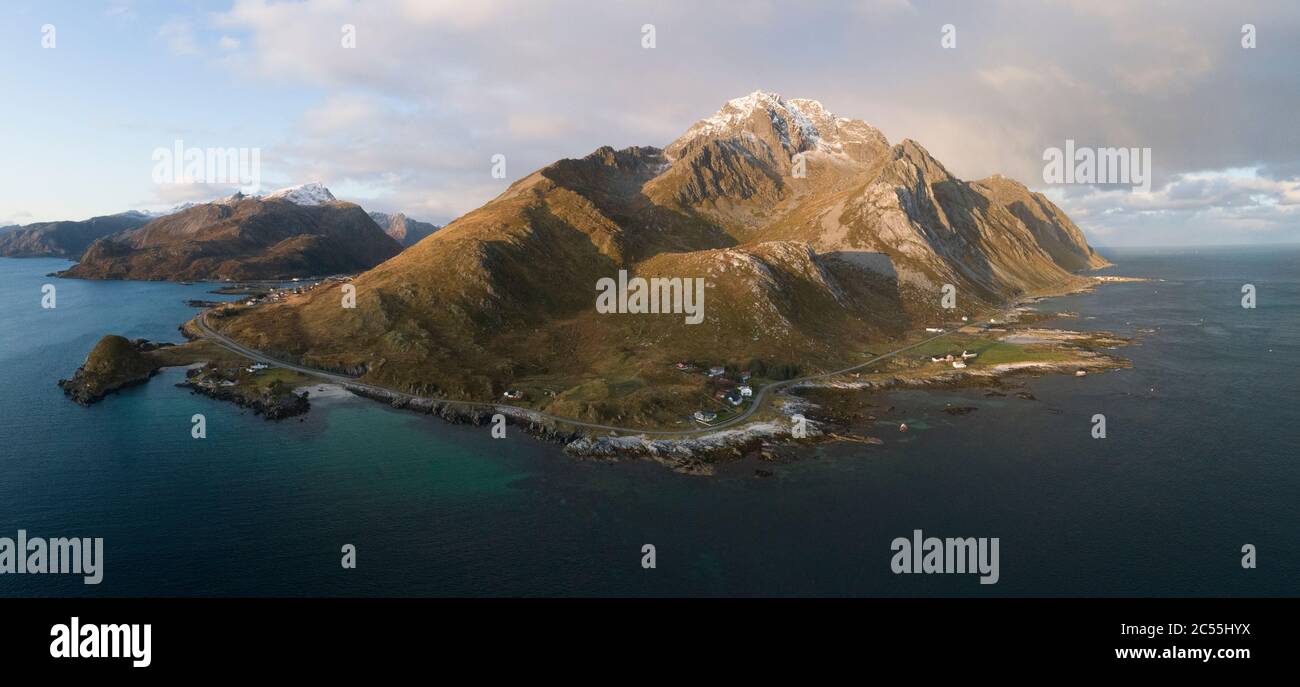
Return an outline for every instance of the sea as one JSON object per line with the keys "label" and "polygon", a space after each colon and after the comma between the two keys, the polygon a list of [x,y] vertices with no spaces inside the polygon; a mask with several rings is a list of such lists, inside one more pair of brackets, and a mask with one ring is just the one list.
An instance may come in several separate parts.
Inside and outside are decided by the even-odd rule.
{"label": "sea", "polygon": [[[1116,264],[1101,273],[1159,280],[1114,284],[1036,304],[1045,311],[1078,313],[1045,325],[1117,332],[1136,342],[1115,352],[1133,362],[1132,368],[1078,377],[1049,375],[1025,381],[1035,400],[985,396],[980,390],[900,391],[880,396],[910,432],[881,431],[882,445],[823,443],[796,460],[774,464],[746,460],[722,465],[714,476],[685,476],[644,460],[582,461],[511,428],[506,439],[492,439],[488,428],[456,425],[344,394],[317,398],[304,417],[275,422],[175,386],[185,372],[176,368],[87,408],[74,404],[57,388],[105,333],[181,342],[177,326],[195,314],[186,299],[216,299],[209,284],[83,281],[46,276],[70,263],[55,259],[0,259],[0,536],[103,538],[103,581],[89,586],[78,575],[0,574],[0,596],[622,596],[1296,596],[1300,581],[1300,246],[1100,250]],[[920,530],[924,537],[998,539],[998,583],[981,585],[976,574],[894,573],[894,542]],[[207,438],[191,437],[191,417],[205,415]],[[44,285],[55,286],[56,308],[42,308]],[[1106,437],[1092,436],[1096,414],[1106,416]],[[1256,308],[1241,305],[1246,284],[1255,288]],[[951,404],[978,408],[962,416],[943,412]],[[344,546],[355,547],[355,567],[343,566]]]}

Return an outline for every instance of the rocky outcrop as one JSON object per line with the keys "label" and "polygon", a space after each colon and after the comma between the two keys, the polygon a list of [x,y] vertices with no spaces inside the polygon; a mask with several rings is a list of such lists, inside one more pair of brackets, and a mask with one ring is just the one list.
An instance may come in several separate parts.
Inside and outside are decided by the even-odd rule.
{"label": "rocky outcrop", "polygon": [[218,400],[227,401],[248,409],[268,420],[279,420],[304,414],[310,409],[309,392],[299,393],[289,392],[277,394],[262,393],[254,394],[239,386],[224,386],[200,382],[201,369],[188,370],[186,380],[176,386],[189,389],[193,392]]}
{"label": "rocky outcrop", "polygon": [[58,380],[58,385],[70,399],[84,406],[88,406],[121,389],[146,382],[158,371],[158,365],[142,353],[168,344],[157,344],[140,339],[132,341],[118,335],[107,335],[100,340],[71,378]]}

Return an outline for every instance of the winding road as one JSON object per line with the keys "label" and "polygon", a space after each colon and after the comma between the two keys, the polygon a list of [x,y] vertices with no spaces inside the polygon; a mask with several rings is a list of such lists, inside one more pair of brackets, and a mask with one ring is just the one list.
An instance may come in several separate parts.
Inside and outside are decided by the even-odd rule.
{"label": "winding road", "polygon": [[478,402],[417,396],[361,382],[353,377],[283,361],[242,345],[209,327],[206,322],[207,310],[195,318],[196,327],[207,338],[230,351],[259,362],[288,369],[348,387],[355,387],[373,392],[426,403],[444,403],[470,407],[511,410],[532,418],[552,421],[572,426],[635,435],[678,436],[708,434],[743,422],[755,414],[763,404],[768,394],[785,387],[832,377],[857,371],[879,362],[949,335],[948,330],[901,348],[874,357],[862,363],[839,370],[770,383],[756,390],[753,400],[744,412],[729,419],[706,427],[678,430],[649,430],[592,423],[553,415],[529,408],[493,402]]}

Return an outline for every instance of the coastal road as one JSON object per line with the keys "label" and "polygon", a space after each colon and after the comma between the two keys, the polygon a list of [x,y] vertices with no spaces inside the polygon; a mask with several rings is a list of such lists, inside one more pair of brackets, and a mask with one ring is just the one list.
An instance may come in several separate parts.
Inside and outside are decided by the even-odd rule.
{"label": "coastal road", "polygon": [[874,364],[949,335],[948,330],[904,347],[874,357],[862,363],[839,370],[770,383],[756,390],[753,400],[744,412],[727,420],[706,427],[678,430],[650,430],[599,424],[551,415],[534,409],[493,402],[479,402],[417,396],[361,382],[353,377],[283,361],[242,345],[212,329],[206,323],[206,310],[195,319],[196,326],[205,337],[226,349],[253,360],[295,371],[348,387],[354,387],[411,401],[454,404],[462,406],[512,411],[532,419],[547,420],[572,426],[631,435],[675,436],[708,434],[743,422],[755,414],[762,406],[768,394],[790,386],[828,378],[861,370]]}

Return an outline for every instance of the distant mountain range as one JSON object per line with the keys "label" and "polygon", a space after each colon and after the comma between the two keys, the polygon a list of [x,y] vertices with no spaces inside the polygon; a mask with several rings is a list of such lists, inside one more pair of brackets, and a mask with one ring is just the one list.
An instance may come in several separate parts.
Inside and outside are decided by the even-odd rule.
{"label": "distant mountain range", "polygon": [[0,228],[0,257],[55,257],[76,259],[97,239],[141,226],[153,219],[150,215],[133,211],[113,215],[101,216],[81,221],[55,221]]}
{"label": "distant mountain range", "polygon": [[399,253],[402,247],[384,233],[357,204],[337,200],[322,186],[314,184],[256,197],[238,194],[222,200],[198,205],[153,220],[147,224],[97,240],[82,255],[78,264],[60,274],[66,277],[98,279],[177,280],[238,280],[279,279],[355,272],[367,269]]}
{"label": "distant mountain range", "polygon": [[[757,92],[731,101],[666,147],[602,148],[583,158],[560,160],[513,183],[504,193],[355,279],[357,308],[342,309],[337,284],[316,289],[307,296],[221,318],[226,333],[250,345],[323,368],[366,370],[366,379],[410,392],[488,399],[521,380],[535,380],[556,392],[541,405],[567,418],[652,417],[672,401],[674,378],[663,371],[676,359],[747,365],[830,365],[861,353],[872,343],[899,336],[923,323],[978,311],[1019,295],[1059,290],[1083,283],[1073,272],[1107,265],[1064,213],[1043,196],[999,175],[972,182],[956,178],[914,140],[893,144],[868,123],[834,116],[815,101]],[[597,281],[622,271],[641,277],[701,277],[707,281],[704,322],[687,325],[681,316],[599,314],[594,307]],[[957,310],[939,308],[945,283],[956,287]]]}
{"label": "distant mountain range", "polygon": [[403,214],[367,213],[354,204],[337,200],[325,185],[310,183],[258,196],[236,195],[207,203],[185,203],[162,213],[133,211],[81,221],[58,221],[0,228],[0,257],[58,257],[81,261],[61,274],[68,277],[102,279],[187,280],[220,279],[274,279],[357,272],[372,267],[437,230],[438,226],[410,219]]}
{"label": "distant mountain range", "polygon": [[381,212],[368,212],[370,216],[381,229],[405,248],[413,245],[439,229],[437,225],[412,219],[401,213],[390,214]]}

